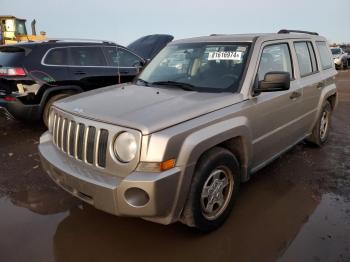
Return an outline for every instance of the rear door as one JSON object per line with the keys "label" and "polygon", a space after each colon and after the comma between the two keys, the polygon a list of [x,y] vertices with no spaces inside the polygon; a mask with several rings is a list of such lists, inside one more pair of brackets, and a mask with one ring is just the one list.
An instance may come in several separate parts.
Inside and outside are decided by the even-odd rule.
{"label": "rear door", "polygon": [[298,81],[300,86],[303,90],[303,94],[302,103],[300,104],[301,116],[300,120],[302,128],[305,133],[311,132],[317,112],[317,108],[319,100],[323,86],[322,81],[320,81],[319,71],[315,53],[315,49],[313,43],[310,41],[295,41],[293,44],[297,59],[298,63],[298,76],[299,80]]}
{"label": "rear door", "polygon": [[75,80],[76,84],[82,87],[86,91],[110,85],[116,83],[116,80],[110,72],[108,63],[102,48],[102,46],[72,46],[69,48],[70,58],[70,63],[69,67],[70,73]]}

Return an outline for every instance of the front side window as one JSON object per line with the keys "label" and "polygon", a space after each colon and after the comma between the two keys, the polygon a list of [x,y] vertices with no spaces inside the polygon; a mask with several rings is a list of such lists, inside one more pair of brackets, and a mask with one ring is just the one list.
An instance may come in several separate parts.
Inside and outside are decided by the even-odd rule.
{"label": "front side window", "polygon": [[51,50],[50,50],[46,56],[44,62],[44,64],[49,65],[68,65],[68,49],[66,48],[56,48]]}
{"label": "front side window", "polygon": [[134,67],[141,66],[142,62],[142,60],[137,56],[122,48],[118,47],[106,47],[106,52],[111,61],[112,65],[112,66],[119,67]]}
{"label": "front side window", "polygon": [[26,26],[25,27],[25,22],[24,20],[20,20],[16,19],[16,34],[19,35],[27,35]]}
{"label": "front side window", "polygon": [[333,64],[333,62],[331,58],[328,46],[326,42],[324,42],[318,41],[320,42],[316,42],[316,44],[320,57],[321,61],[321,65],[323,70],[332,68]]}
{"label": "front side window", "polygon": [[238,91],[243,72],[245,68],[250,47],[249,43],[193,43],[187,44],[170,45],[163,49],[151,62],[140,75],[139,79],[155,85],[169,83],[169,85],[182,83],[184,86],[191,87],[194,91],[211,92],[234,92]]}
{"label": "front side window", "polygon": [[298,42],[294,44],[297,56],[300,73],[301,77],[309,75],[313,72],[312,63],[309,50],[306,42]]}
{"label": "front side window", "polygon": [[258,74],[258,80],[260,81],[264,80],[266,74],[270,72],[286,72],[290,73],[291,79],[293,76],[293,72],[291,58],[289,49],[288,44],[284,43],[280,44],[271,45],[264,47],[261,57],[259,65]]}
{"label": "front side window", "polygon": [[102,66],[107,66],[107,63],[101,47],[71,47],[70,49],[71,55],[72,65],[77,66],[97,66],[95,67]]}

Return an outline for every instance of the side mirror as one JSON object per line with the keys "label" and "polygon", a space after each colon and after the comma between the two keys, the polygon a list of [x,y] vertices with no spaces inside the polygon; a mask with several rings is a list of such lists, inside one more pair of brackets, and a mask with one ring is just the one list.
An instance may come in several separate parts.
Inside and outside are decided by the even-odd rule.
{"label": "side mirror", "polygon": [[255,89],[254,88],[255,93],[265,92],[269,92],[282,91],[289,90],[290,86],[290,73],[288,72],[269,72],[265,74],[264,80],[260,81],[257,85]]}

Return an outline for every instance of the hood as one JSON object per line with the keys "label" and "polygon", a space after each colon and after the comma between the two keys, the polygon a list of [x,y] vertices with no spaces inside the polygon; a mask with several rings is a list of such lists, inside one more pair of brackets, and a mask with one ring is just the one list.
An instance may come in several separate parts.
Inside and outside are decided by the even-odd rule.
{"label": "hood", "polygon": [[174,39],[175,38],[171,35],[160,34],[156,34],[154,35],[150,35],[142,37],[133,42],[127,46],[127,48],[146,60],[152,59],[155,55],[159,53],[166,45]]}
{"label": "hood", "polygon": [[83,117],[120,126],[131,128],[139,130],[145,135],[155,132],[205,114],[242,101],[243,99],[241,94],[224,93],[209,93],[186,91],[176,88],[159,88],[140,86],[131,84],[127,85],[116,85],[79,94],[56,102],[54,106],[67,112]]}

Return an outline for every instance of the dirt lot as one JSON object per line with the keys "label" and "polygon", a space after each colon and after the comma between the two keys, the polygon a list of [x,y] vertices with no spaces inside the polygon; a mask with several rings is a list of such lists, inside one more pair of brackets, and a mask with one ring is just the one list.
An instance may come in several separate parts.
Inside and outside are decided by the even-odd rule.
{"label": "dirt lot", "polygon": [[0,261],[176,261],[345,261],[350,262],[350,71],[338,73],[337,82],[340,96],[339,105],[333,116],[333,125],[329,141],[322,149],[312,148],[304,144],[300,144],[254,176],[251,181],[243,185],[239,200],[233,213],[225,225],[217,231],[208,235],[201,235],[179,224],[164,226],[155,224],[138,219],[120,218],[101,212],[73,198],[55,185],[41,169],[37,150],[38,138],[45,128],[38,126],[30,126],[13,121],[0,120]]}

